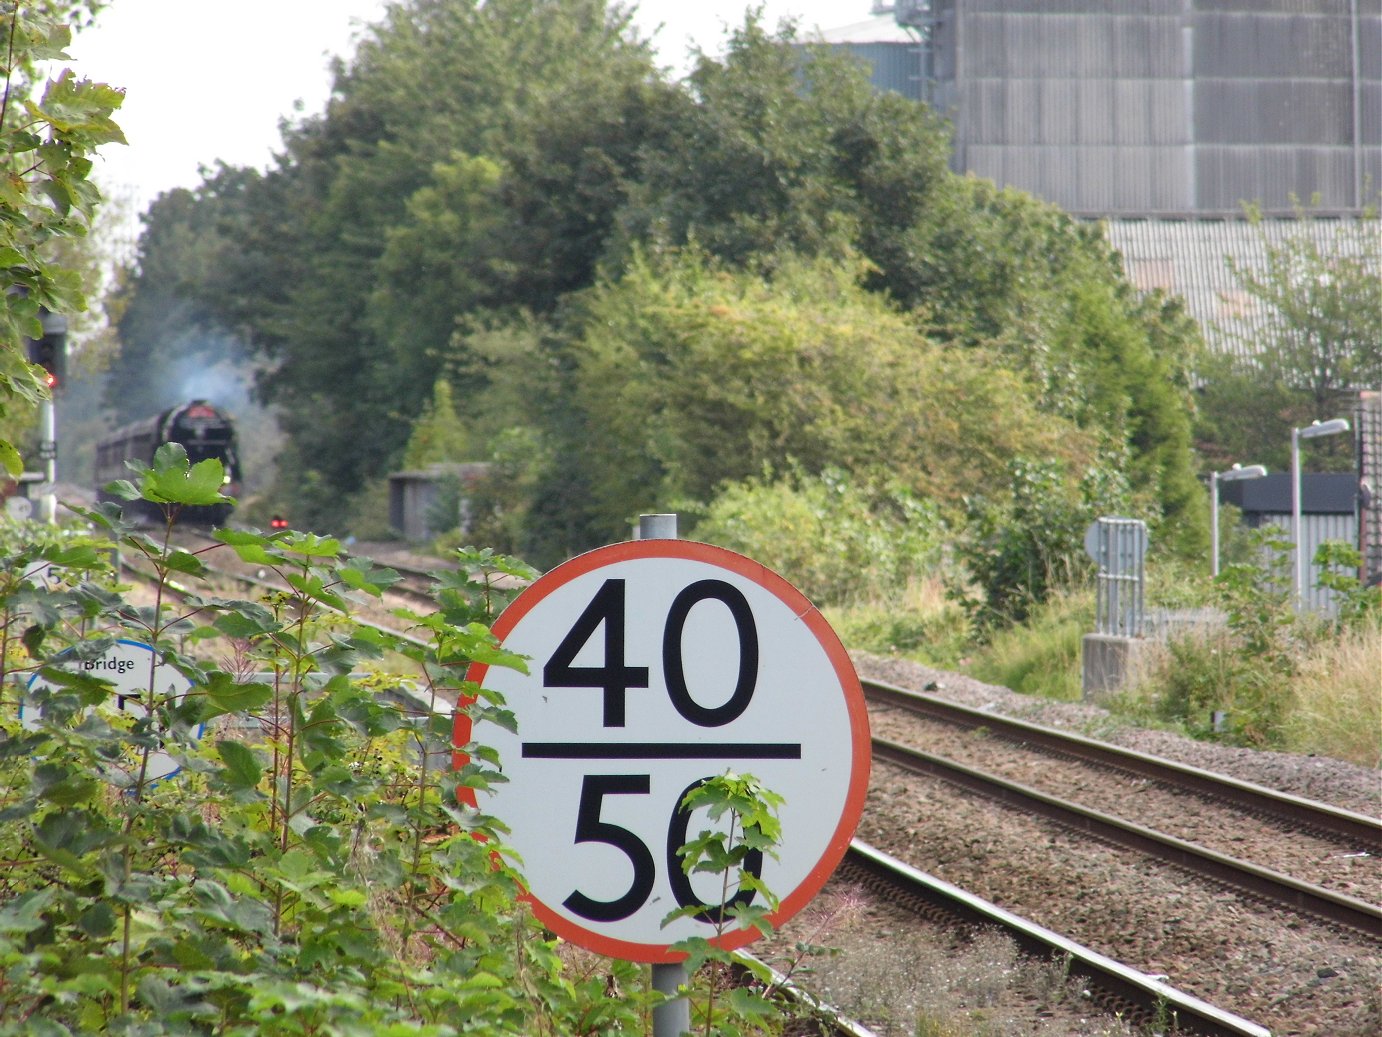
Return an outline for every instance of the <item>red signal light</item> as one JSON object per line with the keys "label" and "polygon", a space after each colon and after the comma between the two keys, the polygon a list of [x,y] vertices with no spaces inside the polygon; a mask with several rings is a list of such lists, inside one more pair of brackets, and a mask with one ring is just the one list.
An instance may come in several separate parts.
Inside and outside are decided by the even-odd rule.
{"label": "red signal light", "polygon": [[270,528],[274,530],[285,530],[289,528],[288,520],[280,515],[274,515],[271,519],[270,524]]}

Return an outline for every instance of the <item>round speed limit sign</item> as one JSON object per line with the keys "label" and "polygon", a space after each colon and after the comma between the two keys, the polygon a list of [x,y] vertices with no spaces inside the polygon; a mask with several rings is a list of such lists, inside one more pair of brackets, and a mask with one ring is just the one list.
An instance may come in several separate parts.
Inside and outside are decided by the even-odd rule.
{"label": "round speed limit sign", "polygon": [[[720,874],[685,875],[677,849],[710,825],[707,818],[683,811],[681,801],[699,782],[729,770],[751,774],[783,799],[778,857],[752,854],[747,864],[781,901],[773,923],[781,923],[802,908],[828,879],[848,846],[862,810],[870,763],[868,723],[860,684],[842,645],[813,605],[781,577],[742,555],[708,545],[681,540],[642,540],[603,547],[561,565],[531,585],[498,619],[493,629],[506,649],[528,657],[529,675],[476,664],[468,677],[502,694],[517,720],[517,734],[457,713],[456,745],[474,741],[497,748],[506,782],[478,795],[478,806],[507,824],[536,914],[558,935],[607,956],[652,963],[676,961],[668,946],[691,935],[710,938],[724,893]],[[727,933],[721,944],[731,950],[759,935],[748,928]],[[680,906],[705,908],[663,926],[663,919]],[[731,890],[731,903],[751,903],[754,892]]]}

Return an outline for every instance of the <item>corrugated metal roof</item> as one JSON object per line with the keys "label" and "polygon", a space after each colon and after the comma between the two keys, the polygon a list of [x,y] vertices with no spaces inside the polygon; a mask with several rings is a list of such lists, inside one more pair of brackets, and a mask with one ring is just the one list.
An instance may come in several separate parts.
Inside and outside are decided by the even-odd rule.
{"label": "corrugated metal roof", "polygon": [[1183,299],[1190,314],[1199,322],[1212,349],[1242,354],[1251,351],[1251,340],[1268,326],[1266,307],[1246,292],[1228,265],[1230,257],[1240,268],[1260,273],[1266,269],[1268,248],[1281,246],[1303,234],[1327,254],[1367,258],[1382,277],[1382,221],[1344,219],[1268,219],[1255,224],[1247,220],[1139,220],[1111,219],[1103,221],[1107,239],[1120,252],[1128,278],[1141,290],[1159,289]]}

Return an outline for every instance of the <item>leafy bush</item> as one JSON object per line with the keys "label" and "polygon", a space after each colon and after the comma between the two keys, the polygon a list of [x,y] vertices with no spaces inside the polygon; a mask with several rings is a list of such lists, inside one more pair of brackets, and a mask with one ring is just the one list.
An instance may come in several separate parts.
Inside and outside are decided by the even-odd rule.
{"label": "leafy bush", "polygon": [[820,606],[900,598],[909,585],[939,571],[945,530],[935,507],[901,487],[875,489],[855,484],[844,472],[832,468],[815,477],[796,472],[788,478],[752,480],[729,485],[717,496],[695,528],[695,538],[743,553],[782,573]]}
{"label": "leafy bush", "polygon": [[[1359,679],[1359,663],[1377,650],[1378,589],[1362,587],[1355,575],[1360,559],[1357,550],[1341,542],[1325,542],[1314,559],[1322,569],[1319,584],[1336,592],[1338,618],[1332,621],[1294,610],[1288,571],[1292,545],[1267,528],[1251,534],[1261,565],[1237,563],[1226,566],[1212,586],[1215,602],[1224,612],[1224,626],[1203,628],[1172,638],[1159,655],[1154,653],[1140,686],[1129,698],[1149,703],[1153,717],[1179,725],[1193,736],[1258,747],[1312,746],[1317,751],[1328,741],[1339,747],[1333,754],[1364,761],[1371,753],[1358,751],[1355,738],[1324,737],[1323,730],[1344,731],[1371,712],[1369,700],[1376,698],[1376,668]],[[1306,668],[1315,675],[1311,685],[1319,684],[1328,659],[1338,668],[1337,688],[1304,690]],[[1328,719],[1335,712],[1355,719],[1339,722]],[[1375,742],[1375,726],[1366,740]]]}
{"label": "leafy bush", "polygon": [[[493,772],[480,746],[458,772],[449,768],[450,706],[470,658],[517,666],[475,618],[477,598],[458,599],[435,615],[405,617],[431,641],[425,649],[356,625],[339,614],[358,596],[377,596],[393,576],[346,562],[337,541],[302,533],[219,532],[222,548],[279,574],[293,589],[256,602],[193,596],[173,607],[170,580],[193,584],[207,574],[201,558],[122,524],[112,506],[82,513],[101,533],[8,548],[0,589],[5,638],[4,687],[40,676],[23,698],[24,722],[7,694],[0,734],[0,1035],[56,1035],[83,1032],[201,1034],[575,1034],[639,1028],[649,1001],[636,966],[613,962],[581,975],[567,973],[557,948],[518,900],[519,876],[505,859],[502,828],[459,801],[459,789],[484,786]],[[139,487],[145,496],[177,505],[215,500],[221,476],[166,447]],[[111,684],[63,661],[98,653],[118,637],[152,646],[149,684],[117,702]],[[385,652],[400,653],[419,666],[422,696],[391,703],[381,692],[399,679],[357,680],[351,671]],[[118,595],[107,557],[116,547],[158,576],[155,605],[139,605]],[[167,754],[181,771],[156,782],[149,777],[154,754]],[[37,579],[46,566],[60,566],[66,580],[50,590]],[[500,704],[482,699],[472,710],[491,714]],[[173,671],[191,683],[181,694]]]}
{"label": "leafy bush", "polygon": [[1129,495],[1126,480],[1113,465],[1093,466],[1076,479],[1058,462],[1018,458],[1008,463],[1006,483],[968,499],[968,523],[956,550],[981,594],[977,601],[968,597],[967,588],[957,590],[969,604],[979,627],[1021,622],[1055,590],[1072,584],[1089,572],[1091,564],[1083,552],[1083,535],[1090,522],[1101,514],[1123,513]]}
{"label": "leafy bush", "polygon": [[[646,1031],[650,1009],[664,1001],[633,963],[582,957],[559,944],[528,911],[502,825],[467,804],[498,775],[492,748],[453,744],[453,698],[475,719],[513,724],[497,695],[463,680],[470,662],[522,668],[493,638],[488,625],[515,592],[497,587],[497,576],[532,579],[531,569],[487,551],[465,551],[455,572],[439,574],[435,612],[394,611],[420,639],[402,638],[351,621],[351,605],[380,595],[397,574],[349,561],[335,539],[295,532],[216,531],[218,545],[195,553],[170,545],[173,517],[182,506],[222,503],[220,462],[191,465],[175,443],[120,492],[163,504],[169,521],[160,540],[123,523],[114,504],[78,511],[96,531],[55,538],[41,528],[0,546],[0,629],[4,632],[0,706],[0,1037],[85,1033],[269,1035],[579,1035]],[[779,799],[747,775],[725,774],[694,789],[689,803],[729,817],[728,832],[703,831],[681,849],[687,870],[716,872],[743,888],[755,880],[742,869],[746,857],[775,850]],[[709,988],[697,1017],[710,1032],[749,1036],[777,1026],[769,970],[759,968],[759,990]],[[220,549],[277,575],[285,587],[255,602],[202,596],[186,589],[211,577],[201,556]],[[117,685],[76,662],[101,660],[117,640],[148,654],[148,674]],[[122,597],[109,561],[116,549],[153,575],[152,605]],[[722,910],[719,922],[762,926],[775,898],[760,888],[763,907]],[[390,655],[407,660],[410,675],[360,676],[359,665]],[[728,963],[728,954],[699,938],[683,947],[693,963]],[[701,983],[676,995],[701,997]]]}

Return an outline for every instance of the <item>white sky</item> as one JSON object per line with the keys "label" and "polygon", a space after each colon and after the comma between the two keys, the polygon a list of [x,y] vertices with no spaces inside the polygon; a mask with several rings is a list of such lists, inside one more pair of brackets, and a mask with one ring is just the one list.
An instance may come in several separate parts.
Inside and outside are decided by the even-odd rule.
{"label": "white sky", "polygon": [[[199,169],[220,159],[234,165],[265,166],[279,139],[279,118],[293,115],[298,101],[306,112],[320,111],[329,90],[328,56],[348,54],[356,28],[376,19],[385,6],[383,0],[114,0],[95,26],[78,35],[70,49],[77,75],[127,89],[126,101],[116,116],[130,144],[102,147],[95,176],[108,193],[129,197],[140,211],[163,190],[199,183]],[[680,68],[690,40],[713,52],[718,49],[725,24],[737,25],[751,0],[642,0],[637,17],[646,34],[663,25],[656,38],[663,64]],[[836,27],[868,19],[872,0],[761,0],[769,25],[786,16],[797,16],[805,29]]]}

